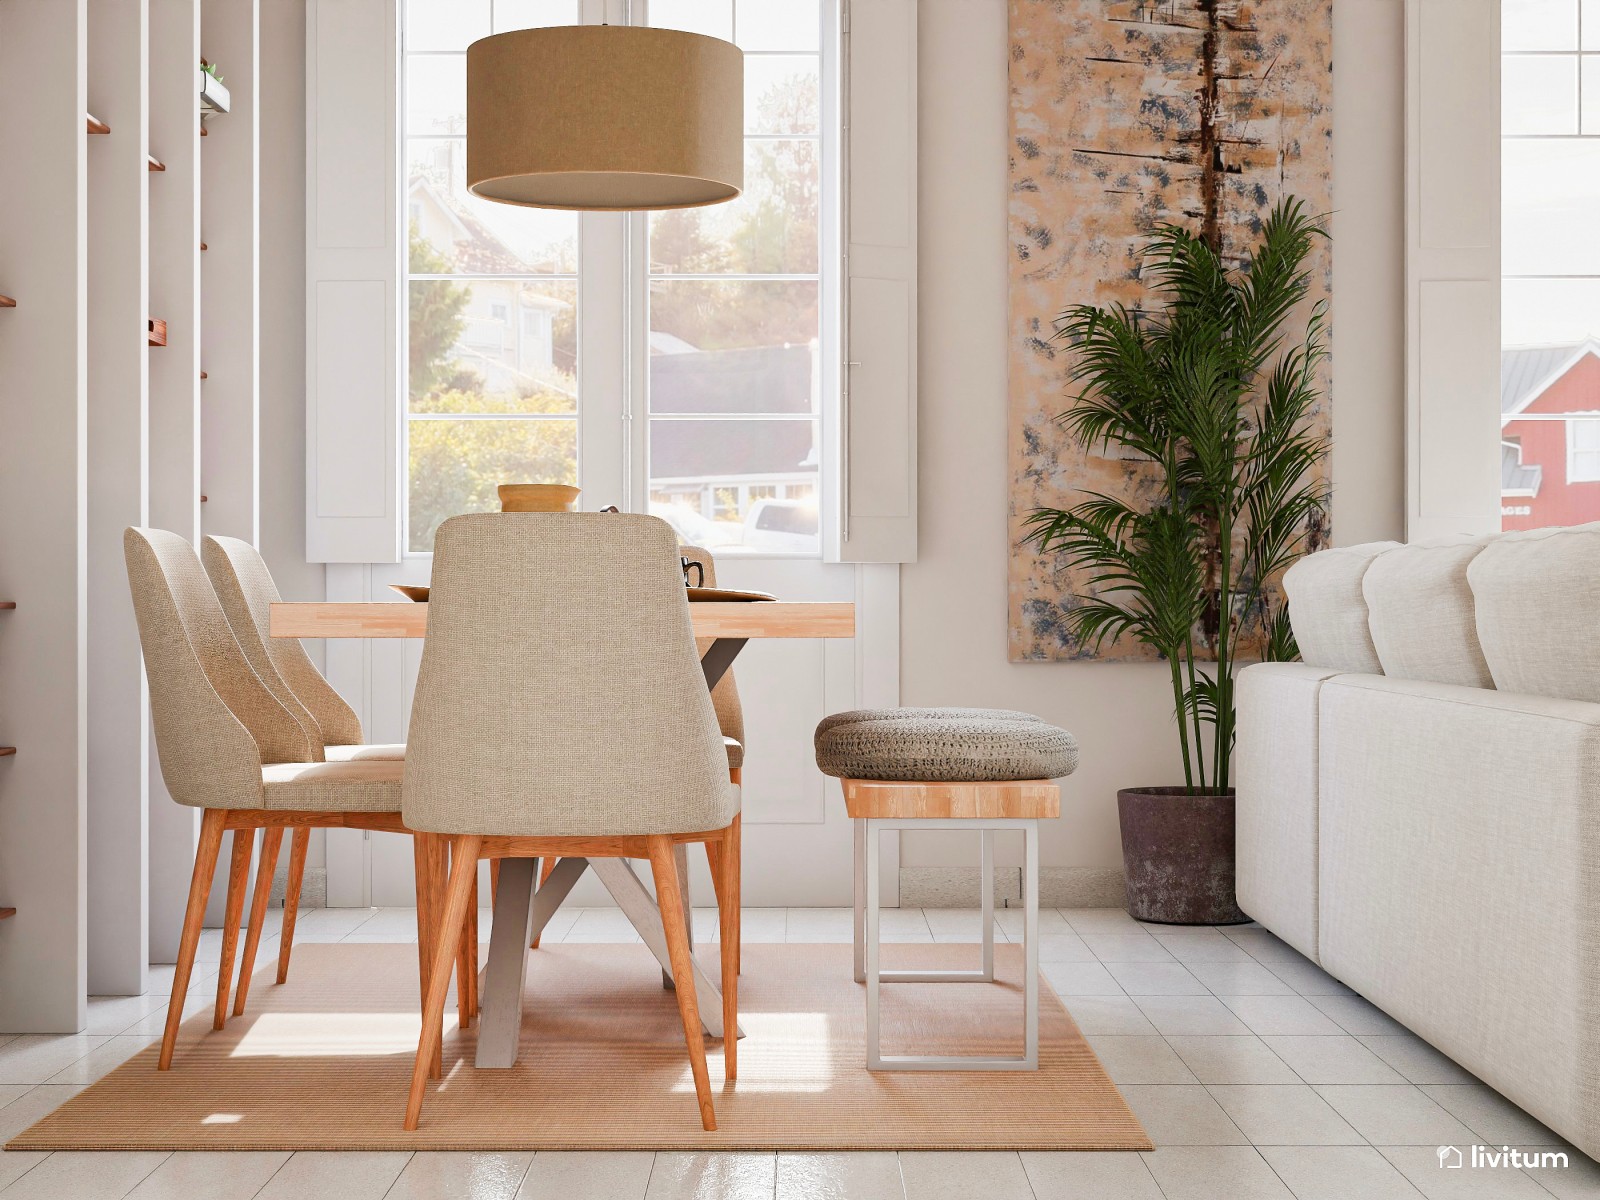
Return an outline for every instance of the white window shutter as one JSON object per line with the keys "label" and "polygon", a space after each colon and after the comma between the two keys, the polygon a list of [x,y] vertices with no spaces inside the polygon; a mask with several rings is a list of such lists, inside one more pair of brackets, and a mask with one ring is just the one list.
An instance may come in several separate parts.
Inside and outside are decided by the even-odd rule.
{"label": "white window shutter", "polygon": [[838,522],[828,556],[844,562],[910,562],[917,552],[917,0],[845,0],[841,29],[844,49],[844,353],[839,440]]}
{"label": "white window shutter", "polygon": [[307,0],[307,558],[313,562],[373,563],[398,561],[401,553],[400,319],[402,238],[398,191],[399,7],[395,0]]}
{"label": "white window shutter", "polygon": [[1486,534],[1500,530],[1499,376],[1501,351],[1500,0],[1407,0],[1407,201],[1407,537],[1411,540],[1451,534]]}

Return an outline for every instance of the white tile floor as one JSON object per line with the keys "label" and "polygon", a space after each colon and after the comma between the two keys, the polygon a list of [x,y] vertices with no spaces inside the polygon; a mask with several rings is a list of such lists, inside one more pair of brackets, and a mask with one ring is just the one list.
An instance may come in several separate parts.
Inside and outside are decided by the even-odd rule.
{"label": "white tile floor", "polygon": [[[1556,1197],[1600,1197],[1600,1167],[1259,927],[1180,929],[1140,926],[1116,909],[1041,913],[1043,970],[1159,1147],[1153,1153],[865,1153],[861,1154],[511,1153],[504,1154],[374,1153],[73,1153],[0,1155],[0,1199],[99,1200],[318,1200],[682,1200],[970,1200],[1355,1200]],[[73,1037],[0,1036],[0,1142],[14,1134],[160,1036],[171,968],[156,968],[149,996],[91,1000],[89,1030]],[[309,910],[300,920],[296,941],[403,941],[415,938],[411,910]],[[851,920],[844,909],[747,910],[744,927],[749,941],[849,941]],[[1562,1149],[1568,1168],[1447,1170],[1438,1166],[1438,1144]],[[910,909],[884,913],[885,939],[908,942],[975,939],[977,912]],[[636,940],[614,911],[593,909],[565,912],[544,934],[551,941]],[[214,994],[219,934],[207,931],[185,1010],[200,1011]],[[276,911],[259,952],[263,964],[276,957]],[[715,912],[696,910],[697,934],[715,938]],[[1019,932],[1018,913],[1002,911],[1000,937]]]}

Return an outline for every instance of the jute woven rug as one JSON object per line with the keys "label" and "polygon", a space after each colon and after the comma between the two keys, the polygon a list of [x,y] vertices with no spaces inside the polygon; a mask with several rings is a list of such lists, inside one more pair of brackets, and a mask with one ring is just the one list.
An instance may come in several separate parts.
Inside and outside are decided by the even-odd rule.
{"label": "jute woven rug", "polygon": [[[1152,1144],[1060,1003],[1041,982],[1041,1068],[1036,1072],[869,1073],[863,1064],[864,986],[854,983],[849,945],[746,945],[740,982],[741,1040],[737,1082],[724,1082],[720,1042],[707,1041],[718,1132],[701,1130],[675,1001],[643,945],[552,945],[531,954],[518,1066],[482,1071],[472,1065],[474,1037],[447,1014],[443,1082],[430,1085],[418,1132],[404,1132],[402,1118],[419,1026],[416,946],[401,944],[307,944],[296,947],[290,982],[277,987],[270,967],[253,980],[249,1012],[215,1033],[208,1010],[183,1025],[173,1070],[156,1072],[154,1045],[15,1138],[7,1149],[52,1150],[735,1149],[1149,1149]],[[997,984],[886,984],[883,1008],[885,1053],[1018,1053],[1020,1049],[1020,948],[999,946]],[[971,966],[975,947],[923,944],[885,947],[886,966]]]}

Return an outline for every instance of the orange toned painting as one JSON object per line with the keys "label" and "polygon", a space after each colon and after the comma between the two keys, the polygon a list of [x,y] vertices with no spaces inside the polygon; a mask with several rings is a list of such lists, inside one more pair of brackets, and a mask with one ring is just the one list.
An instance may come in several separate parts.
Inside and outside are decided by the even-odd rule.
{"label": "orange toned painting", "polygon": [[[1072,401],[1070,346],[1054,338],[1056,317],[1071,304],[1141,303],[1140,248],[1145,237],[1163,223],[1183,224],[1237,259],[1251,247],[1261,221],[1283,195],[1299,196],[1315,214],[1331,211],[1331,0],[1010,0],[1009,652],[1012,660],[1142,659],[1153,653],[1131,639],[1105,645],[1099,654],[1070,635],[1063,617],[1087,584],[1068,563],[1024,545],[1025,521],[1038,506],[1068,507],[1092,491],[1135,498],[1153,491],[1155,482],[1145,462],[1104,457],[1076,443],[1054,420]],[[1327,297],[1331,276],[1329,245],[1319,244],[1311,303]],[[1329,416],[1326,398],[1313,418],[1326,433]]]}

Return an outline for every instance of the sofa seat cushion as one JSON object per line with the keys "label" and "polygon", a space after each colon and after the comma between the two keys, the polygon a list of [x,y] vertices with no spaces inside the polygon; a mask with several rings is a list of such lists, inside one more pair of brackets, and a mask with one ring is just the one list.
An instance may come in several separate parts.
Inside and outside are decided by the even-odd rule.
{"label": "sofa seat cushion", "polygon": [[396,744],[364,744],[326,745],[324,749],[325,759],[330,762],[343,762],[377,760],[404,760],[406,747],[404,743]]}
{"label": "sofa seat cushion", "polygon": [[1473,593],[1468,581],[1468,567],[1489,542],[1484,538],[1457,537],[1413,543],[1389,551],[1372,560],[1362,579],[1362,591],[1369,610],[1369,630],[1384,676],[1491,689],[1494,683],[1478,639]]}
{"label": "sofa seat cushion", "polygon": [[1369,610],[1362,588],[1363,578],[1372,563],[1380,556],[1396,548],[1400,543],[1388,541],[1324,550],[1300,559],[1285,573],[1284,582],[1291,625],[1305,664],[1350,672],[1379,674],[1383,670],[1369,630]]}
{"label": "sofa seat cushion", "polygon": [[907,710],[859,710],[826,718],[817,728],[815,743],[818,767],[826,774],[844,778],[917,782],[977,782],[1059,778],[1073,773],[1078,763],[1078,746],[1072,734],[1030,715],[1002,710],[946,709],[915,709]]}
{"label": "sofa seat cushion", "polygon": [[1505,534],[1491,541],[1468,567],[1468,580],[1473,591],[1478,637],[1496,688],[1509,693],[1600,702],[1600,523]]}
{"label": "sofa seat cushion", "polygon": [[345,762],[271,764],[262,768],[265,807],[271,810],[350,812],[399,812],[401,807],[401,784],[405,763],[401,760],[378,760],[369,759]]}

